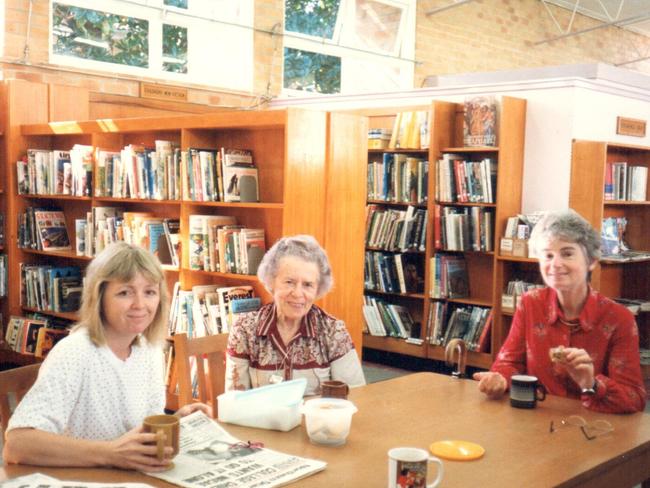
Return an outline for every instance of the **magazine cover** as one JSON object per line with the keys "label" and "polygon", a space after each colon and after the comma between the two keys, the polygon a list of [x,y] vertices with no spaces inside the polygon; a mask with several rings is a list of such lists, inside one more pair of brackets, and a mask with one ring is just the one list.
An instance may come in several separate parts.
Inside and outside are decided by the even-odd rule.
{"label": "magazine cover", "polygon": [[39,248],[44,251],[52,251],[71,250],[71,246],[65,222],[65,218],[63,212],[59,210],[35,210],[34,215],[36,226],[38,233]]}
{"label": "magazine cover", "polygon": [[495,97],[483,96],[467,98],[464,104],[464,120],[463,129],[465,146],[496,146],[497,142],[496,138],[497,116],[497,103]]}

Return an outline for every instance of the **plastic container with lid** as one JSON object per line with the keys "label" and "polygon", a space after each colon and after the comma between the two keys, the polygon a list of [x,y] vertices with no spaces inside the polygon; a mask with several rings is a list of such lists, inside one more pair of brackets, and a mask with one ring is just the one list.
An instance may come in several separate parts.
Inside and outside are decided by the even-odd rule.
{"label": "plastic container with lid", "polygon": [[345,443],[350,431],[352,416],[357,410],[356,406],[350,401],[341,399],[331,398],[314,398],[316,399],[307,400],[302,407],[302,411],[305,416],[305,423],[307,432],[310,439],[313,443],[336,446],[341,445]]}
{"label": "plastic container with lid", "polygon": [[301,420],[300,408],[307,383],[305,378],[298,379],[272,384],[244,391],[229,391],[217,397],[218,405],[218,421],[245,426],[282,431],[288,431],[300,424]]}

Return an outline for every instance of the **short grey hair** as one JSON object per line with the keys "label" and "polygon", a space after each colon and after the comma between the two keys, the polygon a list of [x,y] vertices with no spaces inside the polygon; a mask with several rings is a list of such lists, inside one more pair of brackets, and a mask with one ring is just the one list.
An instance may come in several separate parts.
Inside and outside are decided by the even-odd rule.
{"label": "short grey hair", "polygon": [[542,248],[548,240],[559,239],[577,244],[582,248],[588,261],[590,264],[598,260],[601,254],[601,241],[599,233],[592,227],[590,223],[579,214],[571,208],[567,210],[552,212],[546,212],[533,228],[529,241],[529,247],[532,256],[539,258],[543,250]]}
{"label": "short grey hair", "polygon": [[258,268],[257,275],[259,279],[269,293],[272,293],[273,283],[277,275],[280,260],[285,257],[296,257],[308,262],[316,264],[319,271],[319,277],[317,295],[318,299],[329,292],[333,284],[333,279],[332,272],[327,254],[314,237],[309,235],[294,235],[296,236],[284,237],[277,241],[265,254]]}

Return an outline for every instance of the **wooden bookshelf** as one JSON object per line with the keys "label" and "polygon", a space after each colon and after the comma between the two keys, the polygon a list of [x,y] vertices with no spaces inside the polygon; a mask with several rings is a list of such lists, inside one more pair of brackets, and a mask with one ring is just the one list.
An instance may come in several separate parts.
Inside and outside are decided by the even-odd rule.
{"label": "wooden bookshelf", "polygon": [[[149,211],[155,215],[179,219],[181,223],[182,254],[180,270],[170,266],[164,267],[170,291],[177,280],[185,290],[200,284],[219,284],[230,286],[242,283],[251,284],[266,303],[271,298],[254,276],[189,270],[188,223],[190,214],[233,215],[242,225],[264,228],[267,248],[284,235],[311,234],[324,246],[330,258],[334,274],[335,288],[319,303],[331,314],[345,321],[356,345],[361,345],[361,325],[359,314],[361,309],[363,280],[352,270],[363,269],[363,251],[348,244],[363,239],[363,226],[349,223],[363,221],[365,176],[354,168],[366,153],[367,122],[365,117],[289,108],[284,110],[252,112],[245,111],[196,115],[47,123],[47,110],[23,111],[12,110],[8,118],[8,133],[11,137],[5,155],[7,161],[17,161],[30,148],[69,150],[76,143],[117,151],[130,143],[151,146],[158,139],[174,141],[183,151],[193,147],[221,148],[226,147],[252,149],[259,174],[260,203],[240,203],[142,200],[99,197],[17,195],[15,164],[7,168],[9,187],[5,195],[13,216],[30,206],[50,204],[64,210],[69,235],[74,247],[75,237],[74,219],[83,217],[94,206],[117,206],[130,211]],[[20,263],[39,263],[74,264],[84,268],[89,259],[70,253],[37,252],[16,247],[17,222],[11,218],[9,227],[10,279],[12,283],[20,283]],[[31,105],[41,106],[35,101],[47,99],[47,92],[26,83],[8,83],[7,88],[13,95],[12,107],[29,96],[32,100]],[[20,290],[16,285],[6,300],[9,314],[20,314],[28,311],[20,305]]]}
{"label": "wooden bookshelf", "polygon": [[[574,140],[572,146],[572,160],[569,205],[590,222],[595,229],[601,231],[603,219],[610,217],[624,217],[628,219],[625,235],[625,240],[632,250],[650,251],[650,200],[647,193],[645,201],[609,201],[604,199],[605,172],[607,163],[626,161],[629,165],[650,167],[650,147],[597,141]],[[650,260],[619,262],[603,259],[593,272],[591,282],[592,286],[608,297],[650,300]],[[650,349],[650,314],[641,311],[636,317],[639,328],[640,347]],[[646,379],[650,378],[650,367],[642,365],[643,373]]]}
{"label": "wooden bookshelf", "polygon": [[[393,301],[407,306],[416,320],[421,321],[421,345],[411,344],[402,339],[364,335],[364,347],[440,361],[444,359],[444,348],[429,343],[431,331],[426,329],[432,300],[429,296],[432,285],[430,281],[430,260],[438,252],[463,255],[467,263],[470,286],[470,297],[444,300],[451,305],[475,305],[494,309],[490,349],[489,353],[469,352],[468,365],[481,368],[489,368],[495,355],[507,335],[511,317],[501,313],[500,302],[506,265],[497,252],[464,252],[435,250],[433,217],[436,206],[473,207],[483,207],[494,212],[493,248],[498,250],[499,237],[503,232],[507,218],[520,212],[522,189],[524,136],[526,111],[526,100],[502,96],[498,124],[498,147],[463,147],[463,103],[435,101],[428,107],[410,107],[389,112],[369,114],[369,128],[392,128],[397,111],[430,110],[430,143],[428,149],[423,151],[405,150],[393,150],[393,152],[409,152],[423,155],[429,162],[428,201],[426,206],[428,213],[426,248],[423,261],[425,284],[424,294],[406,297],[395,296]],[[436,202],[434,198],[436,185],[435,163],[445,153],[466,154],[471,161],[482,155],[497,159],[498,172],[495,203]],[[398,207],[406,204],[369,200],[368,204],[384,205],[388,207]],[[378,154],[391,151],[375,149],[367,151],[369,160]]]}

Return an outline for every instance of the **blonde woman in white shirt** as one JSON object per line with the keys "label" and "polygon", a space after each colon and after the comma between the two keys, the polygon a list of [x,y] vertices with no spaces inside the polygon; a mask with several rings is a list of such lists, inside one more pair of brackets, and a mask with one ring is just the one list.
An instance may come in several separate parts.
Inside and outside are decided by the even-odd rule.
{"label": "blonde woman in white shirt", "polygon": [[[162,349],[161,344],[167,327],[168,295],[164,276],[158,260],[145,249],[119,242],[109,246],[90,263],[86,271],[79,322],[68,337],[62,340],[51,350],[40,369],[37,381],[18,406],[9,422],[3,455],[6,462],[48,466],[88,467],[107,466],[145,471],[159,471],[167,468],[170,459],[159,461],[156,456],[155,434],[143,433],[141,425],[145,416],[163,413],[165,402]],[[208,412],[208,406],[194,403],[181,409],[176,413],[182,417],[198,409]]]}

